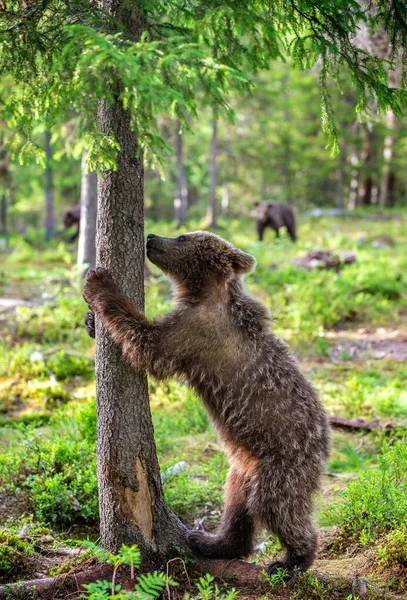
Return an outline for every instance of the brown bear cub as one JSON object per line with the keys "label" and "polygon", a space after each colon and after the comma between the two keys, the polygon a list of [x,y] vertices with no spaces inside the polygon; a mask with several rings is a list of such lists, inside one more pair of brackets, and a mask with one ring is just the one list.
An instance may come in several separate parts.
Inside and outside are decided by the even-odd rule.
{"label": "brown bear cub", "polygon": [[[231,464],[225,487],[224,512],[217,532],[189,531],[188,542],[193,550],[207,557],[232,559],[246,556],[252,552],[255,531],[260,525],[277,535],[287,552],[284,560],[270,565],[270,574],[280,567],[287,569],[291,576],[296,569],[305,570],[313,563],[317,548],[317,532],[312,521],[313,495],[317,490],[329,451],[330,439],[328,420],[316,392],[302,374],[287,345],[270,331],[270,319],[267,308],[247,294],[242,285],[242,276],[255,266],[255,259],[212,233],[199,231],[172,238],[147,235],[147,258],[175,281],[177,300],[176,307],[160,319],[150,322],[134,304],[121,295],[108,272],[102,269],[89,272],[84,290],[84,298],[122,349],[125,356],[136,368],[145,369],[154,377],[161,380],[171,377],[182,378],[200,396],[221,439]],[[91,312],[87,324],[89,334],[93,334],[93,316]]]}

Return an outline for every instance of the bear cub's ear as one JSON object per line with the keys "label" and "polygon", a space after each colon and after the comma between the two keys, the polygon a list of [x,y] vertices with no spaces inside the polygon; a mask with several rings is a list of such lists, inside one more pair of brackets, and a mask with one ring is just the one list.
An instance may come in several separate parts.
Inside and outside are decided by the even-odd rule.
{"label": "bear cub's ear", "polygon": [[229,254],[229,258],[233,269],[236,275],[239,275],[251,272],[254,268],[256,264],[256,261],[254,257],[236,248],[232,248]]}

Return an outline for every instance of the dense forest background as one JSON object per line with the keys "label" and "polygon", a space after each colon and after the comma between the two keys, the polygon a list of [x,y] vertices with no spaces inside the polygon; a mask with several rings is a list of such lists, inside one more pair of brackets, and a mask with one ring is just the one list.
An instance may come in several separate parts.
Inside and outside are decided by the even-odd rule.
{"label": "dense forest background", "polygon": [[[233,121],[222,116],[215,121],[211,107],[202,111],[198,121],[189,120],[189,130],[174,119],[160,117],[160,129],[168,145],[169,156],[163,168],[149,168],[146,172],[146,215],[149,219],[170,221],[177,217],[174,202],[178,197],[179,171],[177,166],[180,155],[187,203],[187,218],[196,220],[205,217],[210,193],[210,171],[211,153],[217,164],[216,196],[220,214],[224,216],[248,216],[257,200],[273,200],[288,203],[301,210],[307,207],[327,207],[350,208],[375,205],[386,206],[405,205],[407,201],[407,173],[403,166],[407,136],[407,117],[389,122],[385,115],[378,115],[372,104],[369,120],[360,121],[355,111],[357,102],[356,91],[344,75],[340,87],[332,81],[330,90],[339,136],[340,153],[334,157],[326,147],[328,141],[321,127],[319,72],[317,67],[305,73],[291,68],[289,62],[278,61],[273,63],[270,71],[259,73],[255,78],[252,96],[243,97],[231,94],[230,105],[235,112]],[[44,195],[46,172],[42,163],[20,164],[25,151],[23,143],[9,151],[3,146],[0,163],[0,186],[2,198],[2,229],[5,229],[4,203],[7,202],[7,228],[23,233],[31,226],[36,228],[44,224]],[[63,210],[79,203],[81,180],[81,157],[83,145],[76,138],[75,121],[56,128],[50,134],[51,157],[48,164],[51,170],[56,220],[60,229]],[[38,129],[32,140],[45,151],[46,133]],[[5,130],[4,122],[2,134],[5,141],[12,132]],[[216,121],[216,151],[212,143]]]}
{"label": "dense forest background", "polygon": [[[0,597],[43,597],[100,600],[145,600],[165,594],[169,600],[251,600],[255,597],[297,600],[405,599],[407,591],[407,309],[405,280],[407,271],[407,173],[404,167],[407,133],[407,96],[400,66],[407,51],[407,8],[403,1],[378,2],[376,15],[370,2],[310,1],[200,3],[63,0],[0,2],[0,68],[2,116],[0,123]],[[245,277],[246,290],[271,310],[273,331],[288,343],[331,418],[333,445],[313,515],[320,529],[320,550],[313,568],[287,583],[282,573],[263,577],[259,593],[238,578],[245,566],[254,573],[285,553],[277,537],[262,529],[249,562],[222,566],[217,588],[210,565],[201,566],[182,548],[178,518],[189,528],[215,530],[221,518],[228,461],[199,398],[178,380],[159,382],[128,366],[103,327],[92,340],[85,331],[84,318],[88,308],[82,296],[87,265],[107,268],[122,291],[154,320],[174,307],[173,289],[166,275],[145,259],[145,234],[172,236],[197,228],[212,230],[257,259],[256,269]],[[287,203],[295,209],[298,237],[296,242],[267,228],[263,242],[257,239],[254,206],[259,200]],[[132,509],[154,513],[154,551]],[[64,217],[80,200],[83,211],[79,241]],[[143,487],[143,460],[156,492],[148,495]],[[95,173],[86,174],[88,164],[103,171],[97,195]],[[114,475],[105,494],[105,471]]]}

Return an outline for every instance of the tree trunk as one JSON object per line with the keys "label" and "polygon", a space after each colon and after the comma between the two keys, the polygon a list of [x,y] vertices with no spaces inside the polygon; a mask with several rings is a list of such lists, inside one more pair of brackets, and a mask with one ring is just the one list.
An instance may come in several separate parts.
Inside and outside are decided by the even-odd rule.
{"label": "tree trunk", "polygon": [[46,164],[45,179],[46,212],[46,241],[49,241],[54,236],[55,232],[54,207],[53,184],[52,156],[51,137],[51,132],[46,130],[44,135],[45,143]]}
{"label": "tree trunk", "polygon": [[228,182],[225,182],[222,187],[222,191],[221,210],[222,216],[223,218],[227,218],[229,214],[230,195],[229,186]]}
{"label": "tree trunk", "polygon": [[336,204],[336,208],[342,210],[344,207],[345,178],[346,174],[346,149],[345,145],[341,148],[340,159],[340,164],[339,169],[337,189]]}
{"label": "tree trunk", "polygon": [[0,223],[1,227],[0,232],[2,235],[6,235],[7,231],[7,198],[5,193],[4,192],[1,196],[0,215]]}
{"label": "tree trunk", "polygon": [[396,119],[393,111],[389,110],[386,115],[386,123],[388,131],[384,141],[383,158],[382,185],[381,183],[379,202],[382,207],[390,206],[394,205],[394,176],[391,170],[390,164],[393,156],[394,134]]}
{"label": "tree trunk", "polygon": [[375,151],[373,143],[373,131],[366,128],[364,128],[364,145],[361,154],[361,185],[358,194],[361,206],[369,206],[372,204],[374,191],[374,167],[373,160],[375,155]]}
{"label": "tree trunk", "polygon": [[82,156],[81,200],[80,221],[80,226],[77,262],[78,267],[83,268],[86,264],[93,268],[96,263],[96,249],[95,245],[96,229],[97,201],[97,176],[95,172],[86,172],[87,153],[84,149]]}
{"label": "tree trunk", "polygon": [[177,195],[174,201],[175,220],[177,227],[181,226],[185,221],[188,202],[188,193],[184,169],[183,152],[183,138],[180,130],[182,125],[178,119],[176,122],[176,158],[177,176],[176,174],[177,182]]}
{"label": "tree trunk", "polygon": [[[97,454],[101,541],[103,546],[114,553],[123,544],[138,544],[145,565],[150,567],[160,565],[172,543],[182,544],[183,534],[180,523],[167,507],[164,501],[149,403],[146,373],[136,370],[124,361],[119,349],[97,320],[96,334],[97,434]],[[99,105],[99,122],[102,132],[114,135],[120,146],[116,171],[106,170],[98,185],[97,234],[96,238],[97,264],[109,270],[122,292],[134,300],[140,308],[144,309],[144,170],[136,135],[131,129],[130,113],[123,108],[116,85],[116,100],[111,104],[101,101]],[[102,7],[122,23],[126,33],[134,38],[139,37],[143,29],[142,17],[124,1],[103,0]]]}
{"label": "tree trunk", "polygon": [[217,120],[216,116],[213,116],[212,125],[212,133],[210,155],[210,197],[208,214],[209,220],[209,227],[213,228],[217,228],[217,211],[216,198],[217,176]]}
{"label": "tree trunk", "polygon": [[357,150],[353,150],[351,157],[352,168],[351,175],[350,187],[348,208],[352,210],[358,206],[358,201],[359,179],[359,158]]}

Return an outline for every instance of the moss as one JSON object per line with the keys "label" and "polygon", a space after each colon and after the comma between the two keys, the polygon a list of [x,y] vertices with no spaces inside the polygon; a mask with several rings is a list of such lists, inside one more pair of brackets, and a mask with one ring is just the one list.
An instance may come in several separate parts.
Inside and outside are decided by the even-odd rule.
{"label": "moss", "polygon": [[16,574],[20,578],[25,574],[29,574],[32,570],[34,560],[37,554],[34,549],[34,546],[32,542],[21,538],[17,533],[7,529],[2,529],[0,532],[0,580],[6,581],[12,579]]}

